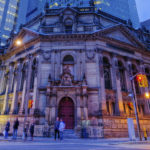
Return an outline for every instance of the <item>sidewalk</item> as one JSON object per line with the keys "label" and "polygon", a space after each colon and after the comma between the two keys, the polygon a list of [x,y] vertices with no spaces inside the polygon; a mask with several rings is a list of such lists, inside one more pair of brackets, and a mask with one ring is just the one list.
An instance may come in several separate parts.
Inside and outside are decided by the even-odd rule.
{"label": "sidewalk", "polygon": [[[105,138],[99,139],[86,139],[80,138],[82,139],[64,139],[63,142],[66,143],[70,142],[77,143],[84,142],[82,143],[86,142],[104,144],[113,144],[111,145],[120,144],[146,144],[146,143],[150,144],[150,139],[149,137],[147,141],[144,141],[144,138],[143,141],[139,141],[138,137],[136,140],[137,141],[130,141],[129,138],[113,138],[103,139]],[[9,142],[25,142],[40,143],[55,143],[56,141],[55,142],[53,137],[48,138],[42,137],[34,137],[34,139],[35,140],[31,141],[29,136],[26,141],[22,140],[22,137],[18,137],[16,140],[12,139],[12,137],[11,136],[6,139],[5,140],[3,136],[0,136],[0,142],[3,142],[1,141],[6,142],[4,141]]]}

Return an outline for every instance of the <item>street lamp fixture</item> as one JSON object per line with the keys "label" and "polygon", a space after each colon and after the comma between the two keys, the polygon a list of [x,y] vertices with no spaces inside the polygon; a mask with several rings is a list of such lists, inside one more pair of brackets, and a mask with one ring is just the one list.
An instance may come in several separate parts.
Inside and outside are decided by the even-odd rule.
{"label": "street lamp fixture", "polygon": [[15,40],[17,41],[15,42],[17,46],[21,46],[23,44],[21,40],[17,39],[19,40]]}
{"label": "street lamp fixture", "polygon": [[146,99],[149,99],[150,97],[150,93],[149,92],[145,92],[144,96],[145,96]]}

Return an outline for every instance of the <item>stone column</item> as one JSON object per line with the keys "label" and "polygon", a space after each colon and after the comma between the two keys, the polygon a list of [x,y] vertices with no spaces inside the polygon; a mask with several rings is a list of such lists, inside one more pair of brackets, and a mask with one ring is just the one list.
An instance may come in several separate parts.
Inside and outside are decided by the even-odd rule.
{"label": "stone column", "polygon": [[29,96],[30,92],[30,86],[31,82],[30,84],[31,78],[31,73],[32,69],[31,71],[32,67],[32,59],[33,61],[32,57],[33,58],[31,54],[30,53],[27,57],[28,61],[28,65],[29,63],[28,68],[26,82],[26,87],[25,98],[25,110],[29,109],[27,108],[26,107],[28,107]]}
{"label": "stone column", "polygon": [[118,68],[118,61],[115,55],[113,55],[112,63],[112,67],[113,71],[112,70],[113,76],[113,78],[112,79],[114,83],[114,90],[116,90],[116,102],[115,109],[116,107],[115,111],[116,109],[116,114],[123,114],[124,112],[123,102],[121,89],[120,80],[120,76]]}
{"label": "stone column", "polygon": [[26,80],[25,78],[23,85],[22,97],[21,106],[19,112],[19,114],[22,114],[24,110],[25,99],[26,89]]}
{"label": "stone column", "polygon": [[10,114],[17,113],[18,105],[17,107],[18,97],[18,91],[17,91],[19,84],[19,80],[18,80],[20,76],[20,72],[19,74],[20,70],[20,66],[18,65],[16,69],[15,68],[13,75],[14,73],[14,81],[15,79],[14,84],[13,97],[12,102]]}
{"label": "stone column", "polygon": [[3,107],[2,114],[3,114],[7,113],[8,109],[8,91],[9,87],[8,78],[6,84],[6,89],[5,94]]}
{"label": "stone column", "polygon": [[4,88],[5,76],[5,69],[4,68],[6,67],[2,66],[2,72],[0,84],[1,85],[0,88],[0,93],[2,93]]}
{"label": "stone column", "polygon": [[125,65],[126,70],[125,71],[126,85],[127,91],[130,92],[132,91],[132,87],[130,79],[131,73],[131,61],[129,60],[128,59]]}
{"label": "stone column", "polygon": [[31,72],[31,67],[32,63],[31,65],[32,62],[31,57],[32,59],[32,55],[28,55],[27,58],[28,64],[26,68],[25,74],[25,78],[23,88],[22,97],[21,108],[19,112],[19,114],[23,114],[22,113],[25,108],[26,111],[26,107],[28,107],[29,94],[30,86]]}
{"label": "stone column", "polygon": [[[6,88],[5,92],[4,103],[3,107],[2,114],[8,113],[8,96],[10,84],[10,73],[11,67],[9,67],[9,71],[6,71],[5,76],[6,82],[5,80],[6,84]],[[7,68],[6,67],[6,69],[7,69]]]}
{"label": "stone column", "polygon": [[103,57],[102,52],[100,52],[99,57],[99,61],[98,65],[99,63],[98,67],[99,73],[98,72],[99,80],[100,83],[98,84],[100,85],[99,89],[99,93],[100,105],[100,111],[101,115],[103,115],[107,114],[106,100],[105,85],[104,80],[104,76],[103,61]]}
{"label": "stone column", "polygon": [[36,61],[37,59],[36,63],[37,61],[35,68],[35,76],[34,81],[33,96],[33,105],[31,110],[31,114],[34,114],[34,110],[37,108],[38,108],[39,101],[38,94],[38,89],[39,85],[40,81],[39,83],[40,79],[40,64],[39,66],[40,62],[39,57],[38,55]]}

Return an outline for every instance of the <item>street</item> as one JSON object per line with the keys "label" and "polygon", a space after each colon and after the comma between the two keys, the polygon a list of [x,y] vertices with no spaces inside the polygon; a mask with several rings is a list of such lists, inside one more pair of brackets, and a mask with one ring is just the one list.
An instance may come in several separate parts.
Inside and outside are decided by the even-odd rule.
{"label": "street", "polygon": [[20,139],[13,141],[11,139],[7,140],[3,140],[1,137],[0,142],[0,150],[51,150],[49,149],[54,150],[150,150],[150,142],[132,142],[122,139],[121,140],[117,139],[76,139],[65,139],[62,141],[54,141],[54,139],[44,138],[35,138],[34,141],[25,141],[25,142]]}

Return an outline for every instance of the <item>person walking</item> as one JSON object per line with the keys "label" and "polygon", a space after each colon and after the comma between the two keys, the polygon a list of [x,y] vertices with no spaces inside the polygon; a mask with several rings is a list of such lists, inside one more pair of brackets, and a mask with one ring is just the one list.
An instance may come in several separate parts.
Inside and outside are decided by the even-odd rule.
{"label": "person walking", "polygon": [[60,140],[63,140],[63,133],[65,128],[65,124],[61,118],[60,121],[59,128],[60,136]]}
{"label": "person walking", "polygon": [[13,139],[16,139],[17,137],[17,133],[19,125],[19,124],[18,117],[14,123],[13,128]]}
{"label": "person walking", "polygon": [[5,133],[4,137],[5,139],[8,138],[8,133],[10,129],[10,123],[11,122],[7,121],[5,129]]}
{"label": "person walking", "polygon": [[59,123],[60,125],[59,117],[57,117],[54,125],[55,135],[55,141],[57,137],[58,134],[58,140],[60,138],[59,131]]}
{"label": "person walking", "polygon": [[29,124],[30,123],[26,123],[24,129],[24,136],[23,134],[24,138],[23,136],[24,141],[26,141],[28,136]]}
{"label": "person walking", "polygon": [[33,142],[34,130],[34,123],[32,123],[30,127],[30,131],[31,139]]}

